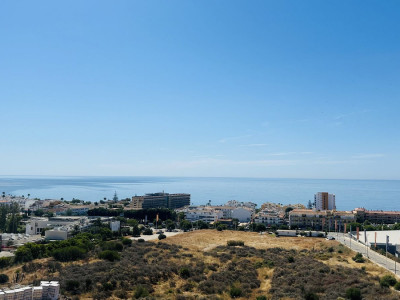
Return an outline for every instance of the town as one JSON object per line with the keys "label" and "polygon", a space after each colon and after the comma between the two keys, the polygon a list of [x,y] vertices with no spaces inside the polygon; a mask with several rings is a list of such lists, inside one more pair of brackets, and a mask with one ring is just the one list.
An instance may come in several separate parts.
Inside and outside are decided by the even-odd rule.
{"label": "town", "polygon": [[[22,196],[7,195],[3,192],[0,204],[0,219],[1,241],[0,264],[10,265],[14,262],[28,262],[37,257],[42,257],[46,254],[28,253],[34,244],[43,245],[71,240],[83,233],[99,234],[105,239],[121,236],[125,244],[140,240],[163,239],[173,235],[198,229],[206,229],[248,231],[255,231],[261,234],[268,232],[281,236],[311,236],[326,237],[329,232],[345,233],[357,230],[357,240],[359,240],[359,231],[382,231],[396,233],[399,228],[400,211],[371,211],[364,208],[356,208],[351,211],[337,211],[335,195],[325,192],[315,193],[313,202],[309,201],[306,205],[299,204],[263,203],[259,209],[255,203],[231,200],[222,205],[214,205],[209,201],[203,205],[191,205],[191,195],[182,193],[172,194],[163,192],[147,194],[119,200],[116,191],[112,199],[103,199],[95,203],[74,199],[69,201],[62,199],[33,199]],[[18,278],[8,279],[2,283],[8,283],[8,287],[0,290],[0,299],[58,299],[60,295],[60,283],[50,278],[48,282],[42,281],[39,287],[31,286],[20,286]],[[377,247],[389,249],[391,254],[397,257],[399,253],[399,248],[394,239],[389,239],[394,243],[379,242]],[[69,261],[68,254],[58,254],[55,250],[52,255],[62,261]],[[372,245],[371,237],[368,246]],[[377,243],[375,238],[375,248]]]}

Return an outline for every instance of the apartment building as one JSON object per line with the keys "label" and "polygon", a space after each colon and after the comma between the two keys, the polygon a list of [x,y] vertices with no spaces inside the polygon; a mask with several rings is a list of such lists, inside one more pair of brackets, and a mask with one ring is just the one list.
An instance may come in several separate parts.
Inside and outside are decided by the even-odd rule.
{"label": "apartment building", "polygon": [[29,286],[21,287],[14,289],[6,289],[0,290],[0,300],[55,300],[59,299],[60,295],[60,286],[58,281],[41,281],[40,286],[34,287]]}
{"label": "apartment building", "polygon": [[254,219],[254,223],[259,223],[263,224],[267,226],[275,225],[278,226],[282,224],[283,224],[283,215],[282,217],[279,213],[270,211],[262,211],[255,215]]}
{"label": "apartment building", "polygon": [[190,205],[190,194],[178,193],[179,194],[159,193],[150,193],[143,196],[133,196],[132,201],[130,206],[134,209],[158,208],[164,208],[175,209]]}
{"label": "apartment building", "polygon": [[400,211],[393,211],[371,210],[367,210],[364,208],[357,208],[353,211],[355,214],[358,222],[361,222],[368,221],[374,224],[392,224],[400,222]]}
{"label": "apartment building", "polygon": [[191,221],[189,222],[203,221],[207,223],[215,222],[220,219],[223,219],[223,212],[221,211],[216,211],[207,207],[202,207],[200,208],[197,207],[193,208],[189,208],[185,210],[180,210],[184,212],[186,220]]}
{"label": "apartment building", "polygon": [[334,194],[330,194],[326,192],[319,192],[314,195],[314,206],[316,209],[317,210],[323,211],[324,210],[336,210],[335,200],[335,196]]}
{"label": "apartment building", "polygon": [[351,212],[341,211],[340,212],[334,211],[329,211],[325,210],[321,211],[306,209],[295,209],[289,212],[289,226],[293,227],[304,228],[311,228],[319,230],[324,230],[333,231],[337,230],[342,231],[344,230],[344,225],[355,221],[356,219],[355,215]]}

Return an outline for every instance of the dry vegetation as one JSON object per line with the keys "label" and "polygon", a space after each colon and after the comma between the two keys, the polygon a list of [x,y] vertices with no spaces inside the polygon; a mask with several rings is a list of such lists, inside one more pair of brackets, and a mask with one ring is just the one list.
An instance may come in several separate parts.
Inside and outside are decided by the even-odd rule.
{"label": "dry vegetation", "polygon": [[[121,259],[114,262],[96,259],[89,259],[73,263],[58,263],[51,259],[36,261],[8,270],[7,274],[12,278],[12,273],[18,270],[26,274],[24,281],[31,284],[33,280],[60,280],[63,293],[71,298],[90,299],[129,299],[142,297],[146,299],[231,299],[234,294],[237,299],[255,299],[259,296],[264,296],[268,299],[305,299],[311,295],[317,296],[321,299],[335,299],[346,296],[346,290],[351,287],[359,289],[364,299],[399,299],[399,293],[392,288],[380,287],[379,278],[386,274],[383,269],[367,261],[361,264],[355,262],[350,258],[355,254],[335,241],[328,241],[318,238],[297,238],[281,237],[277,238],[272,235],[260,235],[256,233],[229,231],[202,230],[178,235],[159,241],[141,243],[135,242],[130,246],[126,246],[121,253]],[[244,246],[227,246],[227,241],[244,241]]]}

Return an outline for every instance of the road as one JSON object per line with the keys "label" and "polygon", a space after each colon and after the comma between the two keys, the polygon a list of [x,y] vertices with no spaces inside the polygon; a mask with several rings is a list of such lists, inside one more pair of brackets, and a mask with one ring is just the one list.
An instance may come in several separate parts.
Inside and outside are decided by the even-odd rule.
{"label": "road", "polygon": [[378,265],[397,275],[400,275],[400,264],[370,249],[360,242],[357,241],[354,237],[350,239],[348,234],[331,232],[327,236],[332,236],[338,241],[344,245],[350,248],[354,251],[362,253],[364,257],[368,258],[369,260]]}

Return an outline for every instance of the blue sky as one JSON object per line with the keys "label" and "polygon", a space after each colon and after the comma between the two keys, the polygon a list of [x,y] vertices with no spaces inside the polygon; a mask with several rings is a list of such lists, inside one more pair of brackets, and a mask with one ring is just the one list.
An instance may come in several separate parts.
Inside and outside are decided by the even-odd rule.
{"label": "blue sky", "polygon": [[0,113],[0,175],[133,175],[322,178],[384,179],[400,179],[399,99],[400,93],[400,23],[398,18],[400,3],[395,1],[95,1],[0,1]]}

